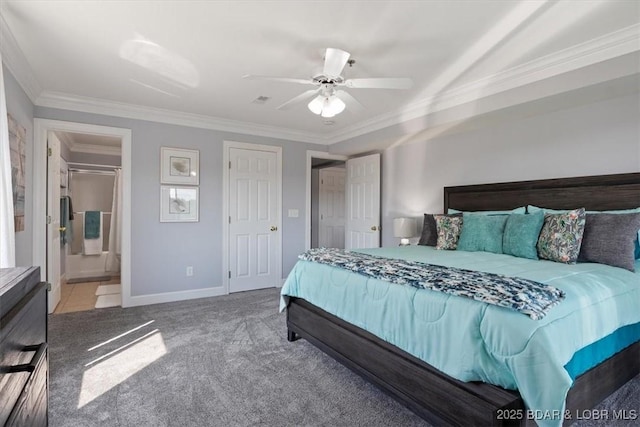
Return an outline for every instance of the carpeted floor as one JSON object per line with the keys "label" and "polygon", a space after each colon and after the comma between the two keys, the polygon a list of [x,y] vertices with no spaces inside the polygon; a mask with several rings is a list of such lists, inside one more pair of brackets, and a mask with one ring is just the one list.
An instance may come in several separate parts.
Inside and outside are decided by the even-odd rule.
{"label": "carpeted floor", "polygon": [[[290,344],[286,339],[285,315],[277,313],[278,289],[268,289],[220,297],[125,309],[114,308],[55,315],[49,318],[50,368],[50,426],[272,426],[425,426],[424,422],[397,402],[302,339]],[[606,400],[599,408],[640,410],[640,376]],[[599,424],[582,422],[575,425]]]}

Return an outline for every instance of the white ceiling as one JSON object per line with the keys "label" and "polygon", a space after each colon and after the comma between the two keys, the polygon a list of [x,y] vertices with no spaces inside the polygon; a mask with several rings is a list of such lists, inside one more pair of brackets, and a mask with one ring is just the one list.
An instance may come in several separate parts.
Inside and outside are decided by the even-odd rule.
{"label": "white ceiling", "polygon": [[[36,104],[135,117],[157,117],[159,121],[183,123],[314,142],[334,142],[384,125],[406,121],[435,108],[436,100],[468,102],[465,94],[476,98],[640,51],[640,0],[483,1],[479,0],[380,1],[29,1],[3,0],[0,4],[3,31],[0,45],[4,61]],[[310,88],[303,85],[241,79],[246,74],[310,78],[319,71],[327,46],[348,50],[357,63],[344,71],[346,78],[375,77],[410,77],[415,82],[411,90],[348,89],[367,108],[359,115],[349,110],[333,118],[333,125],[325,125],[322,118],[311,113],[304,103],[289,111],[276,110],[277,106]],[[258,95],[271,97],[264,105],[251,103]],[[640,73],[640,65],[626,73]]]}

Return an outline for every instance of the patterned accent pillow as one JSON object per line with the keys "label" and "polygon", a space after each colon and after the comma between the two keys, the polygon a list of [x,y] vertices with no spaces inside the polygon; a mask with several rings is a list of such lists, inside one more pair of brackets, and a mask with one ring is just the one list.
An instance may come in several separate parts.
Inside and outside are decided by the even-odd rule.
{"label": "patterned accent pillow", "polygon": [[[436,222],[433,214],[429,214],[425,213],[424,216],[423,226],[420,239],[419,240],[418,245],[433,246],[437,246],[437,238],[438,236]],[[456,214],[450,214],[449,216],[461,217],[463,213],[458,213]]]}
{"label": "patterned accent pillow", "polygon": [[440,215],[433,215],[436,222],[437,232],[438,233],[436,249],[441,250],[455,250],[457,246],[458,240],[462,229],[463,219],[461,216]]}
{"label": "patterned accent pillow", "polygon": [[585,226],[586,214],[584,207],[563,213],[555,214],[545,214],[545,220],[538,241],[537,246],[538,254],[540,258],[563,263],[572,264],[576,263],[580,250]]}

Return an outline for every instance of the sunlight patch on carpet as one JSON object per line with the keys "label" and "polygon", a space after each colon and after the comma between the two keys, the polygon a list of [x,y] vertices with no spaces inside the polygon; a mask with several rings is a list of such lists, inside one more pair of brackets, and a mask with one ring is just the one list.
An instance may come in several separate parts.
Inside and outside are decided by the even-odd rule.
{"label": "sunlight patch on carpet", "polygon": [[119,339],[125,336],[143,328],[155,322],[155,320],[151,320],[127,331],[114,337],[107,340],[88,349],[87,351],[92,351],[103,346]]}
{"label": "sunlight patch on carpet", "polygon": [[77,409],[79,409],[125,381],[165,355],[167,351],[162,335],[157,329],[133,341],[90,362],[86,366],[90,366],[83,374]]}

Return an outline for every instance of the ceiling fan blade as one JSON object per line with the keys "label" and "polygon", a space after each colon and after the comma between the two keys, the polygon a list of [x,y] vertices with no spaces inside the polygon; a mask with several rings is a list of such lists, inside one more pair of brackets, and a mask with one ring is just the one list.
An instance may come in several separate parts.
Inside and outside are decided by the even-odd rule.
{"label": "ceiling fan blade", "polygon": [[413,81],[408,78],[357,78],[355,79],[349,79],[344,82],[344,86],[351,88],[368,88],[391,89],[408,89],[412,87]]}
{"label": "ceiling fan blade", "polygon": [[365,108],[360,102],[347,92],[343,90],[336,90],[335,95],[343,101],[346,105],[348,110],[357,113],[364,112]]}
{"label": "ceiling fan blade", "polygon": [[299,103],[303,102],[306,100],[319,93],[321,89],[313,89],[306,91],[299,95],[293,98],[277,107],[278,110],[285,110],[290,108],[294,106]]}
{"label": "ceiling fan blade", "polygon": [[257,75],[245,75],[241,78],[251,80],[267,80],[279,82],[289,83],[308,84],[312,84],[310,85],[316,84],[312,80],[308,79],[289,78],[283,77],[277,77]]}
{"label": "ceiling fan blade", "polygon": [[323,74],[328,77],[339,77],[350,56],[348,52],[338,49],[334,48],[326,48],[325,59],[323,71]]}

